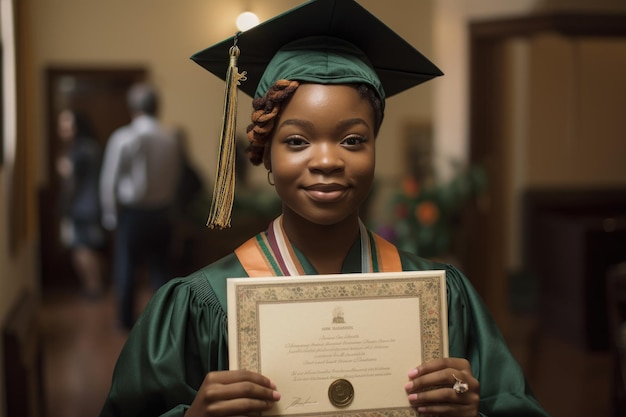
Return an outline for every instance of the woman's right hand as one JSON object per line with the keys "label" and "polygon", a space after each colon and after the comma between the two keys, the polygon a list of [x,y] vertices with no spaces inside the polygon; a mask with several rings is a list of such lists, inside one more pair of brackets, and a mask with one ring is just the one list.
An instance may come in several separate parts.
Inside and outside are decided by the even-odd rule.
{"label": "woman's right hand", "polygon": [[280,393],[275,390],[275,385],[267,378],[257,373],[243,370],[221,371],[211,372],[206,375],[189,409],[185,414],[185,417],[201,417],[244,416],[259,415],[263,411],[269,410],[280,397]]}

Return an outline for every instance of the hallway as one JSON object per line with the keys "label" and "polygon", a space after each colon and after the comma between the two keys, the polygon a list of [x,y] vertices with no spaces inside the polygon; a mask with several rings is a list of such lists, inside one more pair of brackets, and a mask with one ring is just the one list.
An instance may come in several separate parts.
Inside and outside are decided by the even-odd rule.
{"label": "hallway", "polygon": [[[108,390],[115,361],[126,339],[126,334],[117,329],[114,298],[110,295],[98,301],[88,301],[76,295],[57,294],[43,296],[40,318],[44,350],[43,350],[46,417],[97,417]],[[536,396],[552,417],[610,416],[610,379],[611,361],[607,353],[590,354],[582,351],[548,334],[536,334],[534,320],[527,318],[514,318],[511,327],[515,332],[508,337],[510,347],[524,369]],[[143,302],[147,301],[148,293],[144,290],[142,297]]]}

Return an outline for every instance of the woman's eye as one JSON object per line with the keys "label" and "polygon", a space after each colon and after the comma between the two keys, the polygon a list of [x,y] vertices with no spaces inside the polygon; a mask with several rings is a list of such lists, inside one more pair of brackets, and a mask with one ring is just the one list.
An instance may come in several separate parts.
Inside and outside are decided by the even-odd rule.
{"label": "woman's eye", "polygon": [[304,139],[300,137],[289,137],[285,139],[284,143],[290,146],[300,147],[308,144],[308,142]]}
{"label": "woman's eye", "polygon": [[347,146],[357,146],[362,144],[366,142],[368,140],[364,137],[360,136],[350,136],[342,141],[342,145]]}

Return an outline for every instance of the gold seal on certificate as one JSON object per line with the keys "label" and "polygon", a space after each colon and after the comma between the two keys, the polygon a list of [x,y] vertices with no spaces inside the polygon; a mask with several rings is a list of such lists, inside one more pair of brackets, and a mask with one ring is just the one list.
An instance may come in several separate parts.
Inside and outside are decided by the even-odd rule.
{"label": "gold seal on certificate", "polygon": [[337,407],[344,407],[350,404],[354,397],[354,389],[352,385],[348,380],[344,379],[337,379],[330,384],[328,392],[329,399],[332,404]]}

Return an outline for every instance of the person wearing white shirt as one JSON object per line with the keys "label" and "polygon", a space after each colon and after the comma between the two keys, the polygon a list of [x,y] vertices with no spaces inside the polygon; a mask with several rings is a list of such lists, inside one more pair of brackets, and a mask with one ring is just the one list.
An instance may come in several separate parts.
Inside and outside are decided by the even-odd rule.
{"label": "person wearing white shirt", "polygon": [[134,322],[135,270],[143,260],[148,262],[151,284],[155,290],[167,281],[169,272],[169,253],[173,230],[173,212],[180,169],[180,150],[176,136],[157,120],[158,94],[154,87],[144,82],[131,86],[127,97],[132,119],[131,123],[114,131],[107,144],[102,167],[100,187],[102,210],[102,222],[104,227],[115,232],[114,267],[115,282],[119,303],[120,325],[129,330]]}

